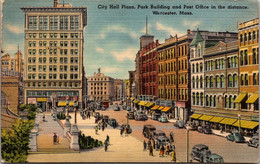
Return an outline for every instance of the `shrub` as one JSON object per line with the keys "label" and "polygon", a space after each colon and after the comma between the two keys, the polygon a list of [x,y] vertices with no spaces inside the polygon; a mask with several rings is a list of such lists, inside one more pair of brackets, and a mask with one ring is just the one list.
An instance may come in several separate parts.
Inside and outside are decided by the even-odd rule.
{"label": "shrub", "polygon": [[64,120],[66,117],[66,115],[64,113],[60,112],[57,114],[57,118],[60,120]]}
{"label": "shrub", "polygon": [[102,141],[98,141],[97,139],[94,139],[90,136],[84,136],[86,135],[81,133],[83,132],[80,132],[79,135],[79,143],[80,149],[91,149],[95,147],[99,147],[104,145],[103,144]]}

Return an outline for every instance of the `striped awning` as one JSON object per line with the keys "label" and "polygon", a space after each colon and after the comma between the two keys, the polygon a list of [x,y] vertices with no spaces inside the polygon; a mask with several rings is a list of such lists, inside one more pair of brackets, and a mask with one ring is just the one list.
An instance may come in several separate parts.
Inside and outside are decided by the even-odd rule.
{"label": "striped awning", "polygon": [[[67,106],[67,102],[65,101],[59,101],[58,104],[58,106],[61,106],[59,107],[63,106],[65,106],[63,107]],[[69,104],[69,106],[74,106],[74,102],[72,100]]]}
{"label": "striped awning", "polygon": [[252,129],[253,129],[260,124],[258,123],[260,122],[248,121],[244,120],[240,120],[239,122],[239,120],[232,125],[238,127],[241,125],[241,128]]}
{"label": "striped awning", "polygon": [[132,101],[136,104],[140,101],[138,100],[137,100]]}
{"label": "striped awning", "polygon": [[254,95],[250,96],[246,102],[247,103],[255,103],[259,97],[259,94],[252,94]]}
{"label": "striped awning", "polygon": [[157,109],[159,110],[163,110],[165,107],[166,106],[161,106]]}
{"label": "striped awning", "polygon": [[155,103],[150,102],[145,105],[146,107],[150,107],[154,105]]}
{"label": "striped awning", "polygon": [[203,115],[198,119],[201,120],[208,121],[213,118],[213,116],[207,115]]}
{"label": "striped awning", "polygon": [[213,118],[209,120],[211,122],[218,123],[224,119],[225,118],[221,117],[214,116]]}
{"label": "striped awning", "polygon": [[160,106],[159,105],[156,105],[150,109],[154,110],[157,110]]}
{"label": "striped awning", "polygon": [[218,123],[222,124],[231,125],[235,123],[237,120],[237,119],[228,118],[224,118],[223,120]]}
{"label": "striped awning", "polygon": [[133,97],[129,98],[133,101],[135,98]]}
{"label": "striped awning", "polygon": [[240,93],[238,97],[235,99],[234,103],[239,103],[244,100],[247,94],[248,93]]}
{"label": "striped awning", "polygon": [[161,111],[163,112],[167,112],[172,108],[170,107],[166,107]]}
{"label": "striped awning", "polygon": [[141,101],[137,104],[139,105],[144,106],[148,103],[144,101]]}
{"label": "striped awning", "polygon": [[201,114],[194,113],[191,117],[190,115],[190,118],[197,119],[203,115]]}

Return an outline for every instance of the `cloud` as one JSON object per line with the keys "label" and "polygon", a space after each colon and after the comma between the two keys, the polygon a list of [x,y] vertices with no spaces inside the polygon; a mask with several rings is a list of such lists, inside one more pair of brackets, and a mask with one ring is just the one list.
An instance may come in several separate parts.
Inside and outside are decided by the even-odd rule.
{"label": "cloud", "polygon": [[[141,31],[142,34],[145,34],[146,32],[146,25]],[[151,29],[151,25],[149,23],[148,26],[148,35],[150,33],[149,29]]]}
{"label": "cloud", "polygon": [[13,44],[7,44],[3,46],[2,44],[2,51],[3,49],[4,53],[8,53],[12,51],[13,53],[13,51],[17,51],[17,47],[18,49],[17,45]]}
{"label": "cloud", "polygon": [[125,60],[130,59],[128,60],[134,61],[136,56],[137,51],[138,53],[138,48],[130,48],[126,49],[126,50],[122,52],[118,52],[112,51],[111,54],[115,57],[117,61],[122,62]]}
{"label": "cloud", "polygon": [[98,39],[105,39],[106,35],[109,33],[114,32],[121,33],[129,35],[132,39],[134,39],[138,38],[137,34],[129,29],[119,24],[114,24],[116,25],[111,25],[107,26],[102,30],[101,31],[99,35],[97,35],[96,39],[95,37],[96,41]]}
{"label": "cloud", "polygon": [[201,23],[201,21],[190,21],[184,20],[183,23],[183,25],[188,27],[192,30],[195,30],[195,28],[199,28],[198,27]]}
{"label": "cloud", "polygon": [[165,31],[166,32],[170,35],[176,35],[174,34],[182,35],[181,32],[182,31],[178,31],[170,27],[168,27],[158,22],[156,22],[155,26],[157,30],[161,31]]}
{"label": "cloud", "polygon": [[6,24],[6,26],[7,30],[13,33],[18,34],[24,33],[24,29],[20,27],[17,25]]}
{"label": "cloud", "polygon": [[113,73],[121,71],[119,68],[113,67],[106,67],[101,69],[103,73]]}
{"label": "cloud", "polygon": [[103,49],[99,47],[97,47],[96,50],[96,52],[103,53],[104,53],[104,49]]}

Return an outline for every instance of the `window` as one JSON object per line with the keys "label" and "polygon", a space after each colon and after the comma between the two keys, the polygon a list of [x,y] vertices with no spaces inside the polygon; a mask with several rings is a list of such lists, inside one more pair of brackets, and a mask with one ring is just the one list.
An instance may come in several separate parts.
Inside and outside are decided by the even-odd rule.
{"label": "window", "polygon": [[195,105],[195,93],[193,93],[192,96],[193,101],[193,105]]}
{"label": "window", "polygon": [[244,65],[247,65],[248,63],[248,62],[247,49],[246,51],[245,49],[244,59],[245,63],[244,61]]}
{"label": "window", "polygon": [[216,96],[216,94],[213,98],[213,107],[216,107],[216,103],[217,101],[216,98],[217,100]]}
{"label": "window", "polygon": [[218,76],[216,76],[216,87],[219,88],[220,88],[220,77]]}
{"label": "window", "polygon": [[79,16],[70,16],[70,29],[73,30],[78,30],[79,26]]}
{"label": "window", "polygon": [[245,33],[244,36],[244,40],[246,43],[247,39],[247,33]]}
{"label": "window", "polygon": [[51,16],[49,17],[50,21],[50,30],[58,30],[58,16]]}
{"label": "window", "polygon": [[228,108],[229,103],[229,99],[228,96],[225,96],[225,108]]}
{"label": "window", "polygon": [[199,105],[199,93],[196,93],[196,105]]}
{"label": "window", "polygon": [[200,72],[203,72],[203,65],[204,64],[200,63]]}
{"label": "window", "polygon": [[232,75],[228,75],[228,87],[232,87],[233,81],[232,82],[233,78],[232,80]]}
{"label": "window", "polygon": [[200,93],[200,101],[201,99],[200,103],[201,101],[201,106],[203,106],[203,102],[204,98],[203,93]]}
{"label": "window", "polygon": [[29,16],[29,30],[37,30],[37,16]]}
{"label": "window", "polygon": [[257,76],[255,72],[253,75],[253,85],[258,85],[257,80]]}
{"label": "window", "polygon": [[241,33],[240,38],[240,42],[243,42],[243,35]]}
{"label": "window", "polygon": [[210,88],[213,88],[214,86],[214,80],[212,76],[210,78]]}
{"label": "window", "polygon": [[236,55],[234,58],[234,67],[237,68],[238,66],[238,57]]}
{"label": "window", "polygon": [[60,30],[68,30],[68,16],[61,16],[60,19]]}
{"label": "window", "polygon": [[210,81],[209,77],[206,77],[206,87],[209,88],[210,82]]}
{"label": "window", "polygon": [[257,59],[256,49],[254,47],[253,52],[253,64],[258,64]]}
{"label": "window", "polygon": [[257,32],[253,31],[253,40],[257,39],[256,38],[256,33]]}
{"label": "window", "polygon": [[245,86],[248,86],[248,81],[249,83],[248,78],[248,74],[245,74]]}
{"label": "window", "polygon": [[46,16],[40,16],[39,19],[39,29],[42,30],[47,30],[48,28],[48,17]]}
{"label": "window", "polygon": [[193,77],[192,80],[192,87],[195,88],[195,77]]}
{"label": "window", "polygon": [[248,40],[251,41],[251,32],[249,32],[248,36]]}
{"label": "window", "polygon": [[200,88],[203,88],[203,79],[201,75],[200,78]]}
{"label": "window", "polygon": [[199,79],[197,75],[196,80],[196,88],[199,88]]}
{"label": "window", "polygon": [[199,65],[200,64],[196,63],[196,71],[198,74],[199,70]]}
{"label": "window", "polygon": [[194,74],[195,70],[195,66],[196,65],[192,64],[192,71]]}
{"label": "window", "polygon": [[238,87],[238,76],[239,75],[235,74],[233,76],[233,87]]}
{"label": "window", "polygon": [[210,96],[206,95],[206,106],[209,106],[209,97]]}
{"label": "window", "polygon": [[242,67],[244,63],[243,60],[244,62],[243,57],[243,51],[240,51],[240,64]]}
{"label": "window", "polygon": [[241,86],[245,85],[244,84],[244,76],[245,75],[241,74]]}
{"label": "window", "polygon": [[224,88],[225,86],[224,75],[221,75],[220,80],[220,84],[221,86],[219,87]]}

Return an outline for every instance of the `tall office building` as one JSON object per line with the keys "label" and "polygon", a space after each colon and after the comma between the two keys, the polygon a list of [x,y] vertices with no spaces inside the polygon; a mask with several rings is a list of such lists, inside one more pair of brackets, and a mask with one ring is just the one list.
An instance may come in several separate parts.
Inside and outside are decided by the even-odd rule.
{"label": "tall office building", "polygon": [[[73,7],[69,4],[59,4],[57,0],[54,0],[54,6],[50,7],[25,7],[21,8],[25,14],[25,71],[24,69],[25,77],[24,81],[25,85],[24,90],[25,91],[24,100],[25,103],[32,103],[37,105],[44,110],[49,109],[54,106],[66,106],[67,99],[70,101],[77,99],[81,107],[82,100],[83,58],[84,42],[84,29],[87,24],[87,7]],[[73,102],[69,104],[73,105]]]}

